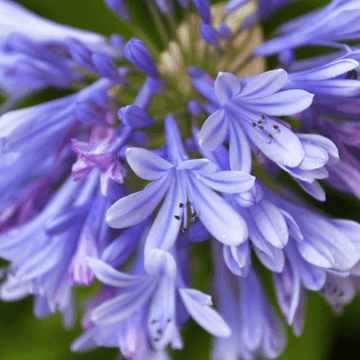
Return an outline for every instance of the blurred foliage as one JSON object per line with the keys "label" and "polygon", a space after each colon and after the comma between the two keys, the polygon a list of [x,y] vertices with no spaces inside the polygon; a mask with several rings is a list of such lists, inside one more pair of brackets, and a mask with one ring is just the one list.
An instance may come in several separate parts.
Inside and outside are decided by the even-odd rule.
{"label": "blurred foliage", "polygon": [[[69,351],[71,341],[81,333],[79,318],[74,329],[64,330],[59,313],[46,319],[39,320],[34,317],[32,311],[32,299],[28,298],[14,303],[0,303],[0,360],[78,360],[115,359],[118,350],[101,348],[85,354],[74,354]],[[346,308],[342,318],[335,318],[330,308],[318,294],[308,292],[307,315],[303,335],[297,339],[287,327],[289,342],[281,360],[316,360],[353,358],[353,353],[360,353],[360,297],[356,298],[354,302]],[[107,36],[118,32],[127,39],[134,35],[132,29],[107,9],[102,0],[26,0],[21,0],[20,3],[42,16],[61,23],[101,33]],[[191,320],[183,331],[184,351],[171,351],[175,360],[185,359],[190,360],[208,360],[211,346],[211,337]],[[210,282],[212,275],[209,246],[205,243],[193,245],[191,265],[193,272],[193,282],[195,287],[203,291],[211,293]],[[290,4],[263,23],[265,38],[270,37],[275,28],[281,23],[329,2],[324,0],[300,0]],[[339,197],[339,193],[327,187],[328,199],[326,203],[320,204],[309,197],[306,200],[335,216],[360,220],[359,213],[355,211],[358,201],[348,196]],[[131,0],[131,7],[136,13],[136,22],[152,34],[153,24],[141,0]],[[55,91],[35,95],[21,106],[26,106],[58,96],[64,96],[65,92]],[[271,288],[271,278],[268,273],[261,272],[266,287],[270,293],[269,298],[275,306],[275,298]],[[87,296],[88,290],[79,288],[75,293],[82,299]],[[299,55],[307,57],[310,53],[302,50]],[[271,67],[274,63],[274,58],[268,62]]]}

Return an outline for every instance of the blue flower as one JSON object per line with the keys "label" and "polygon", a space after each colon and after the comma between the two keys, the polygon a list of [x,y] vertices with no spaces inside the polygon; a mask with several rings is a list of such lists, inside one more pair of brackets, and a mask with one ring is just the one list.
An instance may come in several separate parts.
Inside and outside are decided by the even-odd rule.
{"label": "blue flower", "polygon": [[230,73],[219,73],[214,84],[214,96],[209,96],[204,93],[210,100],[216,102],[219,107],[206,121],[200,131],[200,146],[209,151],[215,150],[229,136],[230,165],[233,170],[251,171],[251,157],[250,142],[256,146],[270,159],[284,166],[295,167],[304,159],[304,151],[298,138],[285,126],[274,120],[269,116],[295,114],[311,106],[313,95],[301,90],[278,91],[287,83],[287,74],[284,70],[280,69],[267,72],[256,76],[242,89],[239,80]]}
{"label": "blue flower", "polygon": [[155,248],[168,250],[172,247],[180,229],[181,219],[185,231],[188,225],[188,220],[193,219],[197,216],[213,236],[225,244],[239,244],[247,239],[247,229],[243,220],[226,201],[209,189],[231,193],[237,193],[249,190],[253,186],[254,178],[251,176],[238,171],[229,171],[219,172],[216,165],[205,159],[199,159],[189,160],[182,145],[179,133],[173,118],[169,115],[165,121],[169,161],[168,161],[145,149],[129,148],[126,154],[127,160],[133,171],[141,178],[154,181],[143,190],[125,197],[116,202],[107,212],[106,220],[111,227],[122,228],[133,225],[147,218],[153,212],[164,196],[166,196],[147,238],[145,250],[148,251]]}

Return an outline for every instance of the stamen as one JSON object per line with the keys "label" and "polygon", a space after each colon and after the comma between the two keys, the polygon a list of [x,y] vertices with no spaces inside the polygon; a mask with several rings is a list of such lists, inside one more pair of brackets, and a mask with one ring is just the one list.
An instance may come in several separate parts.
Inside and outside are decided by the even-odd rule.
{"label": "stamen", "polygon": [[254,122],[251,124],[255,127],[256,127],[256,123]]}
{"label": "stamen", "polygon": [[260,125],[259,128],[261,130],[265,129],[264,128],[264,126]]}
{"label": "stamen", "polygon": [[279,128],[279,126],[277,125],[273,125],[273,128],[276,130],[280,129]]}
{"label": "stamen", "polygon": [[178,220],[180,220],[181,219],[179,215],[174,215],[174,218]]}
{"label": "stamen", "polygon": [[156,331],[158,333],[156,334],[162,335],[162,330],[160,329]]}
{"label": "stamen", "polygon": [[265,115],[263,114],[261,114],[261,117],[264,121],[265,119]]}
{"label": "stamen", "polygon": [[268,136],[272,139],[273,139],[273,135],[270,133],[268,133]]}
{"label": "stamen", "polygon": [[179,203],[179,208],[182,208],[184,204],[183,203]]}
{"label": "stamen", "polygon": [[173,320],[170,318],[169,319],[168,318],[166,322],[169,323]]}
{"label": "stamen", "polygon": [[261,124],[262,122],[261,118],[260,120],[257,121],[258,124]]}
{"label": "stamen", "polygon": [[154,318],[151,322],[152,325],[156,323],[157,322]]}

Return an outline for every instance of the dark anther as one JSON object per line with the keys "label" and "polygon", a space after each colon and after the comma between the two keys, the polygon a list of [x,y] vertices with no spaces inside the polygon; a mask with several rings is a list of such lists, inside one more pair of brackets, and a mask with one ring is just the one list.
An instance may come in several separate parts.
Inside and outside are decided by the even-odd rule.
{"label": "dark anther", "polygon": [[268,133],[268,136],[272,139],[273,139],[273,135],[270,133]]}
{"label": "dark anther", "polygon": [[348,71],[346,76],[345,79],[351,79],[352,75],[352,71]]}
{"label": "dark anther", "polygon": [[157,342],[161,339],[155,338],[154,337],[154,341]]}
{"label": "dark anther", "polygon": [[328,289],[331,287],[331,284],[329,283],[326,285]]}
{"label": "dark anther", "polygon": [[265,115],[263,114],[261,114],[261,118],[264,119],[265,119]]}
{"label": "dark anther", "polygon": [[262,122],[261,118],[260,120],[257,121],[258,124],[261,124]]}
{"label": "dark anther", "polygon": [[357,70],[353,69],[352,72],[353,70],[353,79],[357,79],[358,77],[358,75]]}
{"label": "dark anther", "polygon": [[170,323],[172,321],[169,317],[169,319],[167,319],[167,323]]}
{"label": "dark anther", "polygon": [[156,320],[152,320],[151,323],[152,325],[156,323]]}
{"label": "dark anther", "polygon": [[192,215],[191,213],[191,217],[195,217],[197,214],[195,211]]}
{"label": "dark anther", "polygon": [[273,128],[276,130],[280,129],[279,128],[279,126],[277,125],[273,125]]}
{"label": "dark anther", "polygon": [[265,128],[261,125],[260,127],[259,125],[260,130],[264,129]]}
{"label": "dark anther", "polygon": [[332,289],[333,294],[336,294],[337,290],[337,287],[333,287],[333,291]]}
{"label": "dark anther", "polygon": [[182,208],[184,204],[183,203],[179,203],[179,207]]}
{"label": "dark anther", "polygon": [[357,70],[354,69],[349,71],[348,72],[345,78],[346,79],[357,79],[358,77],[358,75]]}
{"label": "dark anther", "polygon": [[251,124],[255,127],[256,127],[256,123],[254,122]]}
{"label": "dark anther", "polygon": [[174,218],[178,220],[180,220],[180,216],[176,215],[174,215]]}
{"label": "dark anther", "polygon": [[187,201],[187,205],[191,205],[192,204],[191,201]]}
{"label": "dark anther", "polygon": [[343,297],[345,295],[344,291],[341,291],[338,295],[339,297]]}
{"label": "dark anther", "polygon": [[183,234],[185,232],[186,232],[187,229],[184,227],[182,229]]}
{"label": "dark anther", "polygon": [[162,330],[160,328],[158,331],[157,329],[157,334],[162,335]]}

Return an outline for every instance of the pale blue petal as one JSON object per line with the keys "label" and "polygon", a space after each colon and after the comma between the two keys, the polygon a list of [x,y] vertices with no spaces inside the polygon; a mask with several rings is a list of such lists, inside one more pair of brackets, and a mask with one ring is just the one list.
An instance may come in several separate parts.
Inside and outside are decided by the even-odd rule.
{"label": "pale blue petal", "polygon": [[[270,159],[279,164],[291,167],[297,167],[303,159],[305,154],[300,141],[294,133],[285,126],[267,117],[266,118],[266,124],[264,121],[263,125],[266,132],[273,133],[274,131],[274,125],[279,127],[280,132],[273,134],[273,138],[270,142],[265,142],[263,136],[260,136],[257,130],[251,126],[247,126],[245,129],[247,134],[255,145]],[[255,117],[252,118],[256,121]]]}
{"label": "pale blue petal", "polygon": [[316,81],[330,79],[340,75],[344,74],[353,69],[359,66],[358,62],[352,59],[341,59],[325,64],[319,67],[312,68],[308,70],[292,73],[290,73],[288,79],[290,82],[294,81],[298,82],[315,80]]}
{"label": "pale blue petal", "polygon": [[126,158],[131,168],[135,173],[139,177],[146,180],[156,180],[160,178],[164,175],[166,171],[167,171],[174,166],[171,163],[152,152],[148,150],[140,148],[127,148],[126,153]]}
{"label": "pale blue petal", "polygon": [[247,276],[250,269],[251,262],[249,242],[245,240],[245,242],[237,246],[231,246],[223,245],[223,256],[226,264],[230,271],[234,274],[238,276]]}
{"label": "pale blue petal", "polygon": [[247,99],[238,98],[235,102],[248,109],[258,113],[263,113],[267,115],[276,115],[280,116],[289,115],[295,114],[304,110],[308,108],[312,104],[314,95],[311,94],[306,91],[302,90],[284,90],[268,96],[259,98],[250,99],[246,98]]}
{"label": "pale blue petal", "polygon": [[170,182],[173,177],[166,174],[162,178],[147,185],[144,190],[129,195],[120,199],[109,208],[106,214],[106,221],[109,226],[116,228],[125,228],[136,224],[147,218],[154,210],[164,196],[170,184]]}
{"label": "pale blue petal", "polygon": [[181,191],[179,182],[174,179],[171,183],[164,201],[155,219],[147,237],[145,245],[145,253],[153,249],[161,249],[167,251],[171,249],[175,242],[179,233],[181,222],[181,220],[176,219],[175,216],[179,216],[179,205],[183,200],[181,196]]}
{"label": "pale blue petal", "polygon": [[208,82],[200,78],[193,78],[192,81],[192,86],[205,97],[212,102],[212,103],[217,104],[217,99],[215,95],[214,86]]}
{"label": "pale blue petal", "polygon": [[303,160],[299,165],[298,168],[302,170],[311,170],[319,168],[323,166],[328,162],[329,158],[327,151],[323,149],[323,148],[313,144],[306,142],[302,142],[302,146],[305,152],[305,156]]}
{"label": "pale blue petal", "polygon": [[178,170],[191,170],[197,172],[208,174],[212,174],[218,170],[218,166],[209,160],[207,159],[192,159],[190,160],[186,160],[179,164],[176,168]]}
{"label": "pale blue petal", "polygon": [[246,98],[246,101],[253,99],[261,99],[270,95],[276,92],[285,86],[288,78],[288,75],[285,70],[281,69],[276,69],[265,72],[256,76],[245,86],[241,92],[236,98],[241,100]]}
{"label": "pale blue petal", "polygon": [[211,234],[218,240],[226,245],[235,246],[240,244],[246,240],[248,236],[247,226],[243,219],[224,199],[198,181],[194,178],[191,178],[191,182],[196,196],[194,203],[200,220]]}
{"label": "pale blue petal", "polygon": [[198,295],[199,291],[191,289],[179,289],[180,295],[186,308],[189,313],[198,324],[214,336],[227,338],[231,336],[231,330],[229,327],[219,314],[213,309],[209,307],[209,305],[205,304],[201,301],[198,301],[199,296]]}
{"label": "pale blue petal", "polygon": [[131,275],[119,272],[109,265],[102,261],[98,259],[94,258],[88,258],[87,261],[88,264],[96,276],[101,282],[111,286],[120,287],[126,287],[141,283],[145,281],[149,277],[145,276],[141,276]]}
{"label": "pale blue petal", "polygon": [[219,147],[224,141],[228,132],[228,122],[225,116],[224,110],[220,109],[211,114],[207,119],[203,125],[200,132],[199,143],[202,148],[207,151],[213,151]]}
{"label": "pale blue petal", "polygon": [[280,249],[273,247],[274,256],[272,257],[271,257],[257,248],[255,246],[254,250],[257,256],[264,266],[270,270],[270,271],[280,273],[283,269],[285,262],[285,257],[283,251],[283,249]]}
{"label": "pale blue petal", "polygon": [[263,199],[261,202],[248,209],[249,213],[257,227],[262,234],[269,243],[274,246],[278,248],[283,248],[287,243],[289,237],[289,233],[286,221],[277,206]]}
{"label": "pale blue petal", "polygon": [[277,299],[282,312],[286,318],[287,322],[289,325],[293,324],[295,316],[296,311],[299,304],[300,296],[300,291],[301,285],[299,271],[286,260],[284,268],[282,273],[273,273],[273,278],[274,286],[276,293]]}
{"label": "pale blue petal", "polygon": [[154,278],[145,282],[139,286],[110,300],[106,301],[91,312],[91,320],[98,325],[111,325],[122,321],[134,313],[147,301],[154,291],[157,283]]}
{"label": "pale blue petal", "polygon": [[360,242],[360,224],[357,222],[351,220],[341,219],[330,219],[331,223],[335,225],[336,229],[340,230],[342,233],[353,241],[358,242]]}
{"label": "pale blue petal", "polygon": [[325,192],[319,183],[315,180],[311,183],[297,179],[295,179],[304,191],[305,191],[316,199],[316,200],[324,202],[326,199],[326,194]]}
{"label": "pale blue petal", "polygon": [[214,89],[216,97],[220,105],[224,105],[227,101],[240,92],[241,86],[239,81],[236,76],[228,72],[221,72],[221,70],[218,74],[214,84]]}
{"label": "pale blue petal", "polygon": [[246,173],[250,173],[252,164],[251,151],[250,145],[248,139],[243,130],[236,120],[229,124],[229,152],[230,168],[233,170],[237,170],[242,171]]}
{"label": "pale blue petal", "polygon": [[175,260],[173,256],[169,252],[158,249],[153,249],[146,253],[145,256],[144,267],[146,271],[149,275],[158,276],[163,276],[174,280],[176,277],[177,268]]}
{"label": "pale blue petal", "polygon": [[228,193],[239,193],[244,192],[250,190],[253,186],[255,181],[255,177],[240,171],[221,171],[210,175],[207,175],[199,174],[198,179],[203,183],[209,187],[217,191]]}

